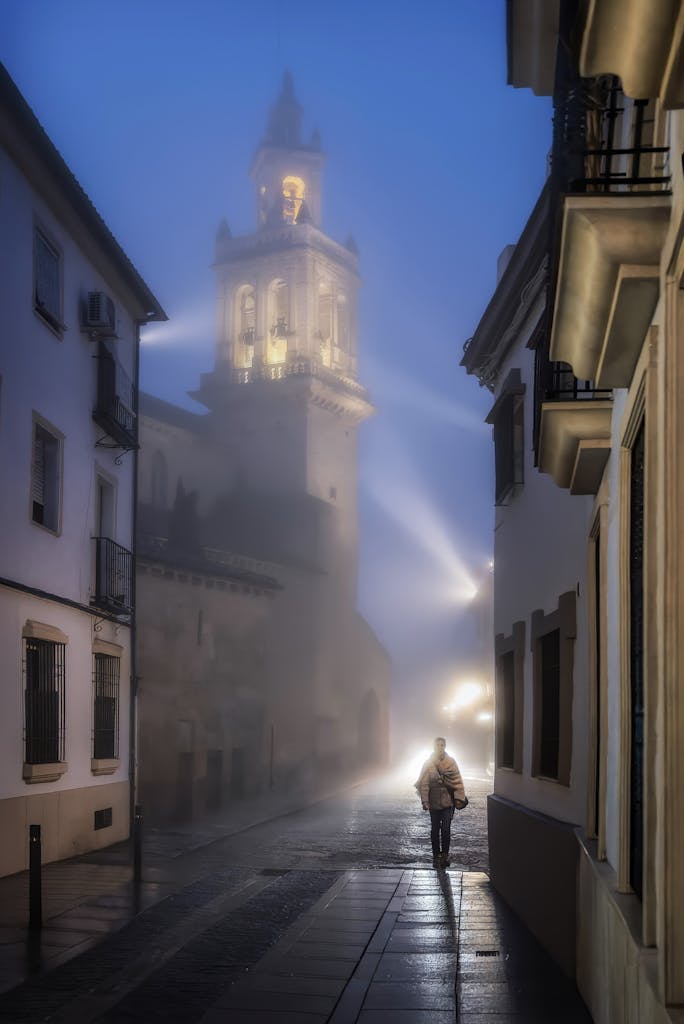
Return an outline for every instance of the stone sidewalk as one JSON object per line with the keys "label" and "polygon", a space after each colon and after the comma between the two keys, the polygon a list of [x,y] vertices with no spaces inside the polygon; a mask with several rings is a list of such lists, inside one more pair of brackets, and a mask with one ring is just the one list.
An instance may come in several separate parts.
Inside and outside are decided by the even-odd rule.
{"label": "stone sidewalk", "polygon": [[301,916],[274,947],[201,1018],[201,1024],[451,1024],[457,1020],[463,1024],[588,1024],[592,1020],[573,986],[495,894],[486,874],[448,871],[379,870],[347,872],[307,913]]}

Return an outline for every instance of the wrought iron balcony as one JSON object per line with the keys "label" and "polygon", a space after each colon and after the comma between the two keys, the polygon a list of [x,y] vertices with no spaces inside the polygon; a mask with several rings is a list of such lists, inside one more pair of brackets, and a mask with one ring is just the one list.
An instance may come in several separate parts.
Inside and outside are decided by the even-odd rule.
{"label": "wrought iron balcony", "polygon": [[96,537],[96,584],[93,602],[96,606],[118,614],[130,614],[133,606],[133,553],[107,537]]}
{"label": "wrought iron balcony", "polygon": [[569,71],[564,88],[554,95],[554,133],[552,169],[558,187],[564,193],[645,194],[670,192],[671,178],[669,171],[669,147],[655,144],[653,112],[648,100],[635,100],[629,107],[622,90],[620,80],[614,76],[583,79]]}
{"label": "wrought iron balcony", "polygon": [[[134,409],[134,388],[132,382],[105,342],[100,340],[97,355],[98,364],[97,377],[97,399],[93,415],[94,421],[106,432],[106,436],[111,439],[111,446],[129,449],[137,447],[136,415]],[[97,443],[109,446],[106,442],[101,441]]]}
{"label": "wrought iron balcony", "polygon": [[546,381],[540,381],[543,394],[542,401],[573,401],[604,400],[612,398],[612,388],[596,388],[594,382],[587,380],[580,380],[575,377],[571,368],[568,364],[561,362],[548,362],[546,368]]}

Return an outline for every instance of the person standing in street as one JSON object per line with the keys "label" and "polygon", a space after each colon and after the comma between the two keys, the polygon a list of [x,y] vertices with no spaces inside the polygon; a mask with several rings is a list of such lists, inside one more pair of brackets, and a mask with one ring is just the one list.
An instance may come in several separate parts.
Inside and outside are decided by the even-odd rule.
{"label": "person standing in street", "polygon": [[446,740],[442,737],[435,737],[433,755],[425,762],[415,786],[421,800],[423,809],[430,812],[431,824],[431,839],[434,867],[443,868],[450,865],[449,855],[451,832],[451,823],[455,809],[464,808],[468,803],[461,774],[455,759],[446,752]]}

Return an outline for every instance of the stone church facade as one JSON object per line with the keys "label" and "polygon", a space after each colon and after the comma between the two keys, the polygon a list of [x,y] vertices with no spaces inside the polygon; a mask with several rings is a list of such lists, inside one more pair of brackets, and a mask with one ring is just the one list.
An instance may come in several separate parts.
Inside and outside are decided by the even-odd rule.
{"label": "stone church facade", "polygon": [[357,608],[358,521],[357,512],[357,438],[359,425],[374,411],[365,388],[357,380],[356,294],[359,282],[357,250],[352,240],[341,246],[320,229],[322,156],[318,137],[302,143],[300,110],[288,75],[250,170],[256,186],[257,231],[234,239],[223,221],[216,238],[217,334],[214,371],[203,375],[194,395],[209,411],[198,415],[147,395],[141,398],[141,459],[138,554],[140,795],[149,818],[188,817],[215,810],[230,799],[253,796],[271,789],[288,794],[316,792],[382,764],[388,755],[389,660]]}

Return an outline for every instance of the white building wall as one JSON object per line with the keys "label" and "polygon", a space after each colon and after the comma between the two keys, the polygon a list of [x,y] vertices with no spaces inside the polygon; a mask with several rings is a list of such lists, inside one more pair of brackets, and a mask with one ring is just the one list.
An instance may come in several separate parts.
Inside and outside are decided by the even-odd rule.
{"label": "white building wall", "polygon": [[[135,456],[113,449],[95,445],[105,432],[91,419],[97,396],[97,343],[81,331],[81,304],[89,291],[105,291],[116,302],[118,339],[110,345],[131,381],[136,359],[136,326],[113,282],[105,279],[85,253],[95,245],[89,236],[76,237],[4,149],[0,151],[0,307],[3,317],[0,351],[0,643],[2,715],[0,719],[0,832],[3,836],[0,874],[15,873],[28,865],[28,824],[43,824],[43,859],[64,858],[123,839],[128,833],[130,678],[130,626],[106,621],[89,607],[95,594],[95,546],[98,472],[114,487],[113,529],[107,535],[127,550],[132,548]],[[24,708],[23,631],[28,620],[59,629],[67,636],[64,704],[66,769],[56,781],[30,783],[24,779]],[[93,763],[93,651],[96,640],[111,642],[120,653],[119,756],[102,775]],[[56,533],[33,522],[31,499],[33,421],[37,416],[62,437],[61,504]],[[37,225],[61,254],[63,331],[54,331],[34,309],[34,232]],[[112,825],[95,831],[93,811],[112,806]],[[38,589],[51,597],[35,597],[20,588]]]}
{"label": "white building wall", "polygon": [[[523,758],[522,774],[505,769],[496,769],[495,792],[499,795],[560,820],[579,824],[584,822],[587,757],[587,651],[586,552],[593,498],[583,496],[572,496],[534,466],[533,435],[534,399],[534,352],[525,346],[542,310],[539,303],[532,311],[515,347],[502,365],[498,380],[502,385],[511,369],[519,369],[524,389],[524,482],[509,503],[496,509],[494,549],[495,575],[494,634],[510,635],[514,622],[523,620],[525,624]],[[577,635],[574,646],[571,777],[569,787],[532,776],[533,718],[533,658],[531,648],[530,623],[532,613],[539,608],[547,615],[557,609],[559,596],[569,591],[576,593]]]}

